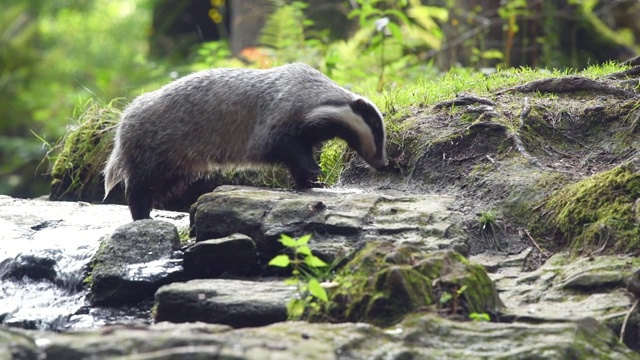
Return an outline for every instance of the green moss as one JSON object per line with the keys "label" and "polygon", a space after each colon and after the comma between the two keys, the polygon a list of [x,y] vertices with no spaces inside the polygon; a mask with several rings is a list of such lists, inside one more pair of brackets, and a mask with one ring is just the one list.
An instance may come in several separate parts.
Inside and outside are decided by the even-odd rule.
{"label": "green moss", "polygon": [[70,127],[58,146],[61,150],[55,161],[51,171],[52,179],[52,190],[51,195],[52,199],[79,200],[100,200],[103,194],[101,172],[112,147],[113,130],[119,119],[120,111],[114,106],[114,102],[103,104],[90,100],[77,110],[81,112],[77,116],[77,122],[75,126]]}
{"label": "green moss", "polygon": [[452,251],[425,254],[409,246],[377,242],[367,244],[338,274],[335,280],[340,286],[329,292],[329,302],[309,316],[312,320],[349,321],[363,321],[382,326],[388,326],[399,321],[408,313],[419,311],[442,309],[438,313],[454,315],[461,315],[466,319],[470,313],[494,313],[497,308],[502,306],[493,284],[482,267],[470,263],[461,255]]}
{"label": "green moss", "polygon": [[640,247],[640,229],[638,225],[636,210],[636,201],[640,196],[640,175],[637,168],[638,164],[626,163],[611,170],[598,174],[574,184],[569,185],[554,192],[545,204],[541,213],[546,214],[543,218],[542,232],[553,233],[559,245],[569,245],[572,249],[591,248],[604,248],[622,252],[637,251]]}

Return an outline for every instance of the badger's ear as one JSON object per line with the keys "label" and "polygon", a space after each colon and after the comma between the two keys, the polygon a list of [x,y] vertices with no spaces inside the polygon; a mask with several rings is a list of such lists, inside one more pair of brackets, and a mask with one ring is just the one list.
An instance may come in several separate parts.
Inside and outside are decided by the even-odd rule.
{"label": "badger's ear", "polygon": [[360,98],[358,98],[350,104],[351,107],[354,112],[358,114],[364,114],[367,110],[369,106],[369,105],[364,99]]}

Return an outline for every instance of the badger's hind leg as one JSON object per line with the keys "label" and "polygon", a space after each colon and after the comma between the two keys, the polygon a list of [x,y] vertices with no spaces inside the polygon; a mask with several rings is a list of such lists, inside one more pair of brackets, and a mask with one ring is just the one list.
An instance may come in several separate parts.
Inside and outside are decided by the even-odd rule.
{"label": "badger's hind leg", "polygon": [[136,181],[132,179],[129,179],[126,193],[129,206],[133,220],[147,219],[150,218],[150,213],[153,208],[163,204],[165,200],[179,196],[183,193],[189,182],[185,176],[170,174],[163,174],[165,175],[152,177],[153,182],[141,180]]}
{"label": "badger's hind leg", "polygon": [[153,198],[154,196],[153,191],[149,186],[129,185],[126,190],[126,197],[133,220],[149,219],[151,210],[153,206]]}

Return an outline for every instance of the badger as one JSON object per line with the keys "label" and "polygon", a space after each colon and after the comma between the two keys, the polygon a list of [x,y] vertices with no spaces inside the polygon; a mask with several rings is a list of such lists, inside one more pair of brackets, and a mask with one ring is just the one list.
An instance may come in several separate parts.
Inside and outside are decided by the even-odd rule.
{"label": "badger", "polygon": [[305,189],[322,186],[318,181],[320,169],[313,156],[313,148],[330,139],[341,137],[367,164],[381,172],[388,164],[385,148],[386,136],[381,112],[371,101],[341,87],[320,72],[305,64],[295,63],[264,70],[221,68],[199,71],[176,80],[154,91],[140,95],[125,108],[116,129],[113,149],[103,171],[105,178],[105,199],[116,184],[124,181],[126,198],[133,220],[149,218],[154,204],[161,204],[166,198],[180,193],[193,181],[203,176],[214,166],[253,167],[268,164],[280,164],[288,168],[297,189]]}

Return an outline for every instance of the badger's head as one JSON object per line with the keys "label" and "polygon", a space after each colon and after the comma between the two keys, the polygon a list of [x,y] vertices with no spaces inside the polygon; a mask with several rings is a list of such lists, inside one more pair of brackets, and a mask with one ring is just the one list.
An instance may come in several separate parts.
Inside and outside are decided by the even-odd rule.
{"label": "badger's head", "polygon": [[377,108],[373,103],[366,99],[362,98],[358,98],[350,104],[351,110],[355,116],[348,119],[358,138],[357,144],[353,146],[360,156],[372,167],[380,171],[384,170],[388,164],[386,149],[386,135],[381,112]]}
{"label": "badger's head", "polygon": [[346,103],[342,100],[327,102],[313,109],[307,116],[304,125],[307,131],[314,134],[308,137],[313,142],[320,142],[335,137],[341,138],[371,166],[380,171],[384,170],[388,163],[385,146],[386,138],[382,115],[373,103],[363,97],[355,97]]}

